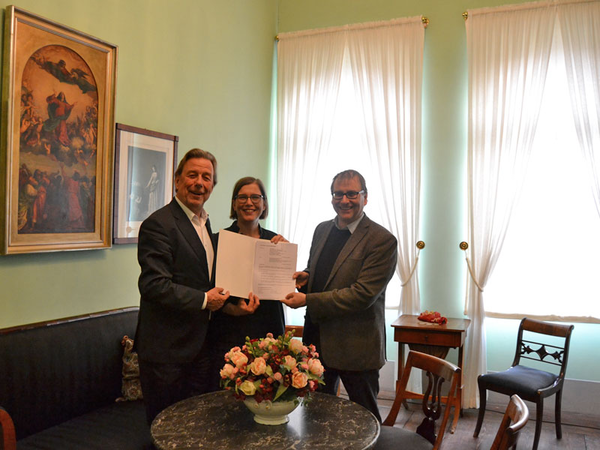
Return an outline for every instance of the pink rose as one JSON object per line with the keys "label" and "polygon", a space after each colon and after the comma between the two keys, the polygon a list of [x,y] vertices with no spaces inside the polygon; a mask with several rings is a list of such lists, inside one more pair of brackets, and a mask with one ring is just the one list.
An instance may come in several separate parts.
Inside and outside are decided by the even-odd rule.
{"label": "pink rose", "polygon": [[299,389],[303,388],[307,385],[308,381],[308,378],[306,374],[302,372],[297,372],[292,375],[292,386],[295,388]]}
{"label": "pink rose", "polygon": [[247,356],[238,350],[237,352],[230,352],[229,356],[232,363],[238,368],[240,368],[247,364],[248,360]]}
{"label": "pink rose", "polygon": [[321,363],[320,360],[313,358],[308,361],[308,370],[313,374],[320,377],[323,373],[324,372],[324,368]]}
{"label": "pink rose", "polygon": [[236,371],[234,367],[230,364],[226,364],[220,372],[220,375],[222,379],[233,379]]}
{"label": "pink rose", "polygon": [[238,346],[234,347],[232,347],[225,355],[225,359],[226,361],[231,360],[231,355],[232,355],[237,352],[241,351],[240,347]]}
{"label": "pink rose", "polygon": [[263,349],[264,351],[270,345],[277,343],[277,340],[276,340],[271,337],[267,337],[263,339],[262,339],[259,344],[259,348]]}
{"label": "pink rose", "polygon": [[291,370],[296,367],[297,362],[296,359],[289,355],[288,355],[284,357],[283,365],[286,369]]}
{"label": "pink rose", "polygon": [[256,375],[261,375],[265,373],[267,365],[265,359],[261,357],[257,357],[250,366],[250,370]]}
{"label": "pink rose", "polygon": [[283,378],[282,374],[278,372],[277,372],[273,374],[273,378],[279,382],[281,382]]}

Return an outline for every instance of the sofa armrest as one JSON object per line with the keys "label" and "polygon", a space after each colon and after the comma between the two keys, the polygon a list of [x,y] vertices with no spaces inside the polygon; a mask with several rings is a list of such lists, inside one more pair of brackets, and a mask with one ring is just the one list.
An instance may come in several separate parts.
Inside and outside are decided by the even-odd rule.
{"label": "sofa armrest", "polygon": [[16,450],[16,439],[14,425],[12,420],[9,414],[0,406],[0,428],[2,439],[0,442],[2,445],[0,448],[0,450]]}

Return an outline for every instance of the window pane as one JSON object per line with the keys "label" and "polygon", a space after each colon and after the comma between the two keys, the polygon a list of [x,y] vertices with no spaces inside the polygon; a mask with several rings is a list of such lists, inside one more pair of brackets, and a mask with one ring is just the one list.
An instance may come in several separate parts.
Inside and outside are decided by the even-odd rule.
{"label": "window pane", "polygon": [[600,219],[596,211],[591,190],[591,184],[578,143],[571,114],[565,70],[561,53],[556,53],[552,62],[534,148],[521,198],[513,214],[502,252],[484,294],[486,311],[510,314],[577,316],[600,316]]}
{"label": "window pane", "polygon": [[[330,150],[325,157],[323,164],[314,167],[318,174],[319,185],[317,189],[317,197],[305,199],[312,204],[311,220],[304,238],[299,244],[298,255],[299,270],[304,269],[307,262],[314,229],[321,222],[336,217],[331,202],[330,188],[332,178],[338,173],[347,169],[353,169],[359,171],[365,178],[368,189],[368,203],[365,208],[365,212],[374,222],[382,223],[381,210],[385,207],[379,184],[377,183],[378,177],[374,171],[366,149],[361,112],[355,101],[352,79],[349,67],[345,66],[331,140]],[[388,307],[398,306],[400,299],[400,280],[395,274],[387,290],[386,303]]]}

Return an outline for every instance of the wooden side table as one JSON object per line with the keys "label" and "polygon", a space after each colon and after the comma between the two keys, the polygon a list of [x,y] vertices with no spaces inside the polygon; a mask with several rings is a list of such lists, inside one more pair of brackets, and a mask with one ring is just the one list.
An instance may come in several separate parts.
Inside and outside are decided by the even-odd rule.
{"label": "wooden side table", "polygon": [[[458,366],[461,370],[461,381],[458,387],[454,416],[451,428],[451,434],[455,431],[459,417],[462,413],[463,365],[464,361],[463,354],[463,348],[467,331],[471,321],[467,319],[457,319],[449,318],[445,325],[440,325],[419,321],[417,315],[400,315],[391,325],[394,330],[394,341],[398,343],[398,374],[397,389],[404,370],[404,344],[408,344],[411,349],[432,354],[439,357],[444,358],[450,348],[458,348],[459,352]],[[413,399],[422,399],[422,394],[407,392],[406,398]],[[443,398],[446,402],[448,398]]]}

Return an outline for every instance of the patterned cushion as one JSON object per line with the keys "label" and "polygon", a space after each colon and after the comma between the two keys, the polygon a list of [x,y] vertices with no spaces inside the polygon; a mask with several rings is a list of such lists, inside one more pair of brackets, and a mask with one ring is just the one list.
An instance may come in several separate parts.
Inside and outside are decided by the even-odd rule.
{"label": "patterned cushion", "polygon": [[122,373],[123,377],[122,382],[122,397],[117,398],[117,401],[131,401],[143,399],[139,374],[139,365],[137,352],[132,351],[134,343],[133,339],[131,339],[126,334],[123,338],[121,343],[124,348]]}

